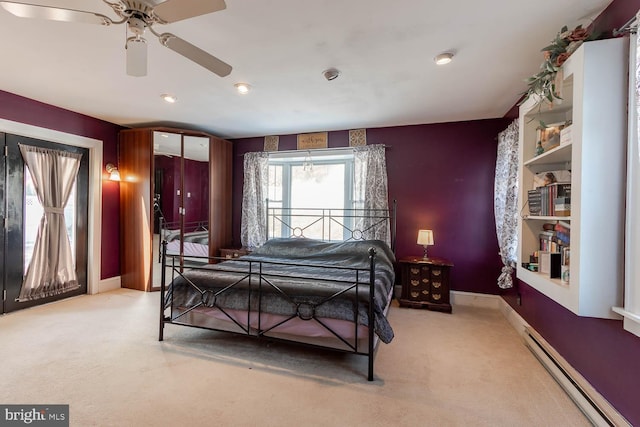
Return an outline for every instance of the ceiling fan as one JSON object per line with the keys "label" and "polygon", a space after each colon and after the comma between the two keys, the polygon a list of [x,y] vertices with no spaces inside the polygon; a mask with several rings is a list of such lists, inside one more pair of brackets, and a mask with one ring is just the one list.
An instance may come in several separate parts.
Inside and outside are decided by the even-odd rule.
{"label": "ceiling fan", "polygon": [[152,0],[125,0],[115,1],[101,0],[112,8],[120,20],[114,20],[100,13],[71,9],[53,7],[9,1],[0,1],[0,6],[15,16],[26,18],[37,18],[69,22],[93,23],[107,26],[126,23],[129,30],[133,35],[126,40],[126,48],[127,74],[133,76],[145,76],[147,72],[147,45],[143,35],[147,29],[158,38],[161,44],[221,77],[227,76],[232,70],[231,66],[194,45],[170,33],[159,33],[152,26],[156,24],[167,24],[226,9],[225,0],[167,0],[158,4]]}

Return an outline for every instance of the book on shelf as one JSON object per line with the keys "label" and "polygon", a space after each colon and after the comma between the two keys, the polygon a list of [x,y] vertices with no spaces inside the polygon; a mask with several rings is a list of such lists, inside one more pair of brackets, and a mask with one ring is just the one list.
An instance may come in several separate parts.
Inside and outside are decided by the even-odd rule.
{"label": "book on shelf", "polygon": [[570,205],[571,183],[554,183],[545,186],[539,187],[533,190],[529,190],[527,194],[528,196],[529,208],[531,215],[552,216],[570,216]]}
{"label": "book on shelf", "polygon": [[543,251],[539,251],[539,272],[547,275],[551,278],[560,278],[561,274],[561,253],[555,252]]}
{"label": "book on shelf", "polygon": [[542,204],[541,199],[541,193],[538,189],[528,190],[528,201],[529,211],[530,215],[535,215],[533,216],[541,215]]}
{"label": "book on shelf", "polygon": [[555,216],[571,216],[571,203],[569,197],[556,197],[554,200],[554,212]]}

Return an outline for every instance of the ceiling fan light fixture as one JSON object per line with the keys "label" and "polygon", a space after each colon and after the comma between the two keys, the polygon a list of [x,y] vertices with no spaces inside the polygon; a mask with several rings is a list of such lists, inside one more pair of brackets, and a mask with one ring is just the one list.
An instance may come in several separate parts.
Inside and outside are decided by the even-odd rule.
{"label": "ceiling fan light fixture", "polygon": [[243,94],[243,95],[248,93],[251,89],[251,87],[249,84],[245,83],[236,83],[234,86],[238,92],[238,93]]}
{"label": "ceiling fan light fixture", "polygon": [[144,38],[137,36],[128,38],[126,44],[126,61],[127,75],[137,77],[147,76],[147,44]]}
{"label": "ceiling fan light fixture", "polygon": [[452,61],[454,54],[451,52],[444,52],[434,57],[434,62],[438,65],[444,65],[449,63]]}
{"label": "ceiling fan light fixture", "polygon": [[173,95],[169,94],[162,94],[161,97],[165,102],[173,104],[173,103],[177,102],[177,97]]}

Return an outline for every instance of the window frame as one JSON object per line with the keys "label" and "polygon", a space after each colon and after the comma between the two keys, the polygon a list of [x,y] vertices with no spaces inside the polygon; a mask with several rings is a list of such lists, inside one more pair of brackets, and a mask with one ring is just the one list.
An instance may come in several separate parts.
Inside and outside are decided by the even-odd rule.
{"label": "window frame", "polygon": [[[344,165],[344,193],[342,207],[326,207],[322,206],[302,209],[314,209],[341,210],[345,211],[355,208],[354,194],[355,190],[355,156],[353,150],[335,149],[325,149],[312,152],[308,151],[304,152],[297,151],[291,152],[282,152],[270,154],[268,160],[268,179],[267,188],[271,187],[271,166],[282,166],[282,194],[279,200],[268,198],[269,209],[273,203],[284,209],[296,209],[292,204],[292,171],[294,167],[303,167],[308,162],[311,166],[330,165]],[[342,232],[342,240],[346,240],[349,233],[348,229],[353,226],[353,218],[344,217],[345,226]],[[284,222],[281,226],[280,235],[286,235],[288,230]]]}

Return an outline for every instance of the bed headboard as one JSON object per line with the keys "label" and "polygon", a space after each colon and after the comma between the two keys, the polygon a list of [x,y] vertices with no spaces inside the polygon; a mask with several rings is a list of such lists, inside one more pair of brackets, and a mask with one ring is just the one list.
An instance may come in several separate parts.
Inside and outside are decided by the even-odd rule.
{"label": "bed headboard", "polygon": [[375,239],[387,242],[391,249],[395,251],[396,219],[396,200],[389,209],[365,209],[361,208],[347,209],[307,208],[286,208],[270,206],[267,199],[267,240],[274,238],[299,238],[303,237],[329,241],[342,241]]}

